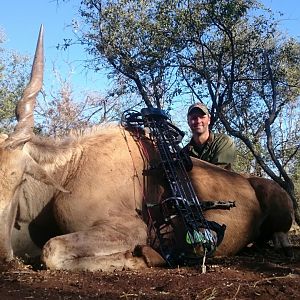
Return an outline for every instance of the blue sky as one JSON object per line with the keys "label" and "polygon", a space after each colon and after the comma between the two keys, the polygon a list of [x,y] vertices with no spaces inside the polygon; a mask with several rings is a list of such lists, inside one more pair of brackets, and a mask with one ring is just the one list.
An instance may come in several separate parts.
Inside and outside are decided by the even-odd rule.
{"label": "blue sky", "polygon": [[[76,18],[78,4],[81,0],[72,0],[67,3],[57,4],[56,0],[11,0],[7,1],[2,1],[0,13],[0,27],[6,34],[7,40],[4,44],[5,48],[16,50],[22,54],[33,55],[40,24],[44,24],[45,30],[45,60],[46,58],[45,72],[46,90],[57,83],[54,78],[52,70],[53,62],[60,71],[63,78],[70,76],[75,90],[105,90],[107,83],[104,74],[96,74],[90,73],[87,75],[83,69],[82,62],[86,57],[83,49],[78,46],[77,48],[72,47],[67,51],[63,52],[56,49],[57,44],[61,43],[64,38],[72,36],[71,30],[69,26],[73,18]],[[264,0],[263,3],[274,11],[281,11],[285,15],[279,18],[282,30],[295,37],[300,41],[300,4],[299,0]]]}
{"label": "blue sky", "polygon": [[287,32],[290,35],[296,37],[299,41],[300,39],[300,4],[299,0],[265,0],[261,1],[266,7],[271,8],[273,12],[275,12],[279,11],[285,14],[282,16],[281,17],[277,19],[280,21],[280,25],[282,30]]}

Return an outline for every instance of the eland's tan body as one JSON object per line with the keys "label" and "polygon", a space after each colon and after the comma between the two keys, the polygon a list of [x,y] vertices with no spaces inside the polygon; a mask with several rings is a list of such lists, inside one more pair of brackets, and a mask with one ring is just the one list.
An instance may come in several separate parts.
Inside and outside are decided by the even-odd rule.
{"label": "eland's tan body", "polygon": [[[137,269],[162,263],[145,247],[144,257],[134,256],[135,245],[147,245],[147,215],[145,203],[158,203],[164,190],[164,181],[158,176],[145,175],[150,161],[156,159],[156,154],[151,144],[143,134],[137,136],[121,127],[117,126],[96,127],[77,135],[72,135],[58,140],[38,138],[32,134],[34,100],[42,85],[42,37],[40,36],[36,58],[33,68],[32,80],[18,106],[18,114],[19,122],[14,132],[7,138],[3,137],[0,146],[0,259],[4,261],[11,260],[15,256],[41,256],[45,266],[52,269],[91,270]],[[284,240],[292,223],[293,217],[292,203],[287,194],[276,184],[269,180],[245,177],[199,160],[193,160],[194,167],[189,174],[198,198],[203,201],[235,201],[236,207],[229,210],[210,210],[205,213],[206,218],[227,226],[224,238],[215,255],[234,255],[250,242],[272,238],[274,234],[284,235]]]}

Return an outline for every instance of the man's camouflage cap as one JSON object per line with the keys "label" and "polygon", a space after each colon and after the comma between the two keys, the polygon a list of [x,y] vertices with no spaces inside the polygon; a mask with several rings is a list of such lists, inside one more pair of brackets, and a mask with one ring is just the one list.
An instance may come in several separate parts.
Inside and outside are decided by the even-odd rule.
{"label": "man's camouflage cap", "polygon": [[209,115],[210,114],[208,109],[207,106],[202,103],[198,102],[199,103],[195,103],[193,104],[189,107],[187,115],[189,116],[193,110],[200,109],[205,115]]}

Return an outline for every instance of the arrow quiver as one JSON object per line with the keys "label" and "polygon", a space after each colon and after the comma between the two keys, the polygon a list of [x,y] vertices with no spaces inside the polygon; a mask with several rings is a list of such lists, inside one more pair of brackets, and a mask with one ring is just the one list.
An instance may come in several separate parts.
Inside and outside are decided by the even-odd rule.
{"label": "arrow quiver", "polygon": [[184,133],[171,123],[165,112],[157,108],[143,108],[140,113],[135,111],[131,112],[126,111],[123,115],[122,121],[123,125],[130,127],[135,126],[145,126],[150,132],[149,136],[157,150],[160,160],[159,164],[151,167],[153,169],[162,171],[166,180],[169,189],[167,198],[162,198],[158,204],[148,204],[148,210],[151,222],[150,227],[150,233],[154,233],[155,238],[151,241],[154,248],[159,247],[160,252],[170,266],[199,264],[206,255],[211,256],[223,239],[226,226],[215,222],[206,220],[202,212],[207,209],[218,208],[229,209],[234,206],[234,202],[201,202],[197,197],[187,172],[192,169],[192,162],[188,155],[183,152],[179,146],[184,134]]}

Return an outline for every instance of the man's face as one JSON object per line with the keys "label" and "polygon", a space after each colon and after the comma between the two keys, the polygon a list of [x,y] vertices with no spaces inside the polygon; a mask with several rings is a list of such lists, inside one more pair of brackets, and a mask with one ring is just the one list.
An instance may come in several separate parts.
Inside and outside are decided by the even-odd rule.
{"label": "man's face", "polygon": [[188,124],[193,134],[195,133],[202,134],[208,131],[209,131],[210,117],[209,115],[204,114],[204,112],[202,110],[198,109],[194,109],[188,116]]}

